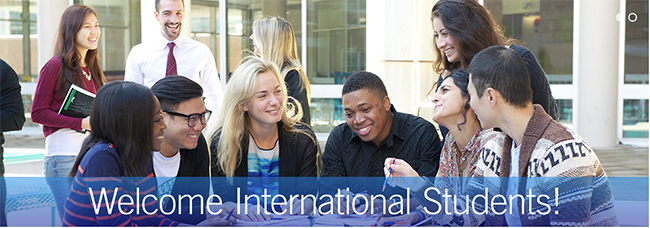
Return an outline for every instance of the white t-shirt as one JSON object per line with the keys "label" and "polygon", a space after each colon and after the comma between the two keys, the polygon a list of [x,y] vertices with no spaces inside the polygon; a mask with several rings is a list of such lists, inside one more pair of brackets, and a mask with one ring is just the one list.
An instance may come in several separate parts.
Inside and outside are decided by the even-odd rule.
{"label": "white t-shirt", "polygon": [[[507,192],[507,199],[510,203],[510,196],[518,194],[519,178],[513,178],[519,176],[519,163],[520,151],[521,145],[515,148],[515,143],[513,139],[511,150],[511,167],[509,177],[511,177],[509,181]],[[521,212],[519,206],[521,202],[519,198],[514,198],[518,200],[512,200],[512,210],[510,211],[510,207],[507,208],[508,211],[505,214],[505,216],[508,226],[522,226],[521,221],[519,215]]]}
{"label": "white t-shirt", "polygon": [[163,195],[167,194],[171,194],[180,165],[181,159],[181,153],[177,152],[173,157],[166,157],[161,154],[157,151],[153,151],[152,154],[154,170],[155,175],[157,180],[158,188],[158,199],[160,199]]}

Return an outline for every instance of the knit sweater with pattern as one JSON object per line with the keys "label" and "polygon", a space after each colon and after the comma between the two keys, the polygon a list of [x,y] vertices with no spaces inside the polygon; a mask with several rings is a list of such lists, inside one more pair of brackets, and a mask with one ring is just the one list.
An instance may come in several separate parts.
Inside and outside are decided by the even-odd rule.
{"label": "knit sweater with pattern", "polygon": [[[505,215],[494,212],[510,211],[509,203],[502,205],[490,204],[495,195],[505,196],[508,203],[507,189],[510,181],[519,181],[518,194],[524,197],[523,203],[519,201],[520,210],[525,210],[523,214],[519,213],[522,226],[618,226],[611,189],[607,176],[596,154],[581,137],[546,114],[540,105],[534,105],[535,112],[527,125],[520,148],[519,163],[519,178],[508,178],[511,166],[510,162],[512,138],[502,134],[486,143],[477,162],[475,171],[466,194],[471,197],[488,194],[487,203],[481,199],[469,203],[478,213],[488,209],[486,214],[474,213],[470,208],[469,213],[452,215],[441,213],[433,215],[437,223],[464,226],[486,225],[491,226],[507,226]],[[413,195],[430,211],[438,210],[438,206],[423,198],[425,187]],[[459,211],[464,211],[466,203],[456,203]],[[436,193],[429,190],[428,196]]]}

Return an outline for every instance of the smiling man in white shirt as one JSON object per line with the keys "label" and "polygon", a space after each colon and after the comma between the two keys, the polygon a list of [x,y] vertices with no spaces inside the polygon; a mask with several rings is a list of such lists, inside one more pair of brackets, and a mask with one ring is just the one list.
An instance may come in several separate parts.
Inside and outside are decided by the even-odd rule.
{"label": "smiling man in white shirt", "polygon": [[189,78],[201,85],[204,91],[206,108],[214,112],[218,111],[222,100],[223,94],[214,57],[208,46],[190,38],[180,35],[185,15],[184,0],[155,0],[156,10],[154,14],[161,27],[160,32],[151,40],[143,42],[133,47],[128,56],[125,69],[125,81],[132,81],[150,87],[159,80],[168,75],[181,75]]}

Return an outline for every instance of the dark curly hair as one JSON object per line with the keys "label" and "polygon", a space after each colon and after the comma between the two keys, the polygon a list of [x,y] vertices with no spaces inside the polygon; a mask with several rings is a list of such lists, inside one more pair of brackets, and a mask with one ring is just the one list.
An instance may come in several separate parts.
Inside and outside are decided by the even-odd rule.
{"label": "dark curly hair", "polygon": [[456,86],[460,88],[461,94],[466,100],[464,104],[463,109],[461,113],[464,119],[465,120],[461,123],[457,124],[458,129],[461,130],[460,126],[466,124],[467,120],[466,114],[470,107],[469,103],[470,97],[468,93],[469,72],[466,70],[456,70],[443,79],[444,80],[451,78]]}

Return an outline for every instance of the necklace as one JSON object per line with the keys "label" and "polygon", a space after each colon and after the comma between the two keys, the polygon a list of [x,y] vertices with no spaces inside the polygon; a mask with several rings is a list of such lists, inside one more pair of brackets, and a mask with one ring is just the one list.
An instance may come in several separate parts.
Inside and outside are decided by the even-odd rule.
{"label": "necklace", "polygon": [[81,68],[83,75],[84,75],[86,79],[90,81],[91,79],[91,74],[90,72],[86,73],[86,71],[85,71],[82,69]]}

